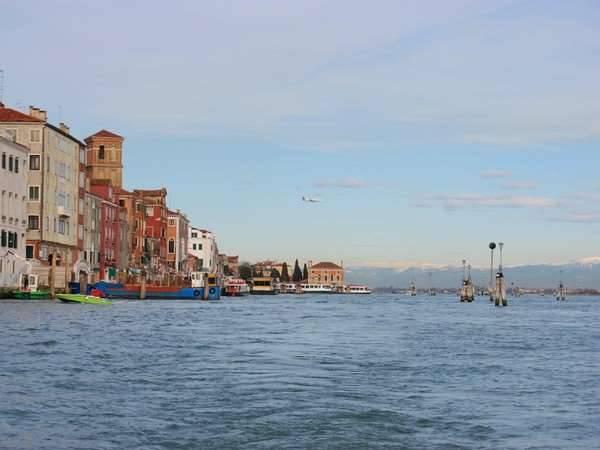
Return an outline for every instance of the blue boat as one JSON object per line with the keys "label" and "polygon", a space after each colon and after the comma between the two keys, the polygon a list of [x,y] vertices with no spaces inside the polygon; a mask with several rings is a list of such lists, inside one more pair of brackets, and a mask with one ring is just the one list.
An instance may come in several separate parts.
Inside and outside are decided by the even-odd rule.
{"label": "blue boat", "polygon": [[[145,290],[145,299],[179,299],[202,300],[219,300],[221,295],[221,288],[218,282],[218,277],[214,274],[207,274],[198,272],[191,274],[191,286],[187,287],[146,285]],[[99,282],[87,287],[90,292],[93,288],[106,298],[140,299],[141,288],[141,284],[124,284],[118,283]],[[205,289],[209,290],[205,297]],[[206,289],[204,286],[206,278]]]}

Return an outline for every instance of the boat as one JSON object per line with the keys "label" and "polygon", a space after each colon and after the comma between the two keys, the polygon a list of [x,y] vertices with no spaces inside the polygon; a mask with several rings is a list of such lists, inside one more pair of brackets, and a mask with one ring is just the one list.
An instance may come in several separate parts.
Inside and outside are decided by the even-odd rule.
{"label": "boat", "polygon": [[109,305],[113,303],[100,297],[98,297],[89,295],[77,294],[56,294],[56,298],[65,303],[93,304],[104,305]]}
{"label": "boat", "polygon": [[371,294],[372,292],[367,285],[349,285],[344,287],[342,292],[345,294]]}
{"label": "boat", "polygon": [[560,283],[559,281],[559,286],[556,292],[556,300],[559,301],[564,301],[566,300],[567,292],[566,288],[563,283],[562,278],[562,269],[560,272],[561,276]]}
{"label": "boat", "polygon": [[301,294],[302,292],[300,286],[295,283],[283,282],[284,283],[280,283],[280,293],[283,294]]}
{"label": "boat", "polygon": [[465,271],[466,267],[466,260],[463,260],[463,274],[462,285],[459,291],[460,301],[463,302],[473,302],[475,295],[475,288],[472,282],[471,271],[471,265],[468,266],[468,276]]}
{"label": "boat", "polygon": [[50,299],[50,291],[45,291],[47,290],[41,291],[36,290],[34,291],[13,291],[11,294],[12,298],[26,300],[31,300]]}
{"label": "boat", "polygon": [[330,285],[319,284],[301,283],[300,288],[303,293],[324,294],[324,293],[328,294],[335,293],[336,291],[335,287]]}
{"label": "boat", "polygon": [[275,295],[279,293],[275,281],[270,277],[254,277],[251,281],[251,294],[256,295]]}
{"label": "boat", "polygon": [[416,286],[414,283],[415,282],[411,282],[409,290],[409,295],[411,296],[415,296],[417,295],[417,291]]}
{"label": "boat", "polygon": [[245,296],[249,294],[250,290],[248,285],[245,280],[238,278],[229,278],[224,281],[223,286],[223,295],[228,296]]}
{"label": "boat", "polygon": [[50,290],[38,290],[38,276],[31,274],[23,274],[21,278],[20,289],[12,292],[11,296],[16,299],[33,300],[46,299],[50,298]]}
{"label": "boat", "polygon": [[[144,299],[167,299],[214,300],[220,299],[221,289],[218,276],[215,274],[208,274],[204,272],[193,272],[190,276],[189,286],[164,286],[146,285]],[[142,288],[141,284],[132,284],[112,283],[101,281],[89,287],[95,289],[103,296],[107,298],[134,299],[140,299],[142,296]]]}

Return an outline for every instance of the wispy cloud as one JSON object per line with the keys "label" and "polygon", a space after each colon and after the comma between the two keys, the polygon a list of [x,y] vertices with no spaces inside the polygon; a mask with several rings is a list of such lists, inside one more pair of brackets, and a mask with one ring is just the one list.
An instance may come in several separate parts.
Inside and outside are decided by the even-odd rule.
{"label": "wispy cloud", "polygon": [[600,212],[570,212],[560,216],[551,218],[550,221],[556,222],[579,223],[600,223]]}
{"label": "wispy cloud", "polygon": [[353,178],[342,178],[344,179],[328,180],[320,180],[313,183],[313,186],[317,188],[329,188],[352,189],[357,189],[367,187],[367,183],[361,180]]}
{"label": "wispy cloud", "polygon": [[531,208],[535,209],[556,208],[560,206],[560,201],[549,197],[527,196],[501,195],[461,194],[455,195],[434,195],[419,199],[414,206],[421,207],[429,207],[440,206],[448,210],[453,210],[467,208]]}
{"label": "wispy cloud", "polygon": [[537,186],[536,184],[532,182],[520,181],[513,181],[515,182],[510,182],[502,184],[501,188],[508,190],[534,190],[538,187]]}
{"label": "wispy cloud", "polygon": [[487,170],[480,173],[480,177],[484,179],[492,179],[507,178],[512,176],[512,173],[510,171],[502,170]]}

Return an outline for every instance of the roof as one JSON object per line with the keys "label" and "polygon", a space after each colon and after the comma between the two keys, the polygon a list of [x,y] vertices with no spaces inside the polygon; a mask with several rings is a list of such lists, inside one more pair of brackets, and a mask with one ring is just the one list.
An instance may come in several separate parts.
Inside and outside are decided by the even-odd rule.
{"label": "roof", "polygon": [[320,262],[311,266],[311,269],[329,269],[342,270],[344,269],[340,266],[331,262]]}
{"label": "roof", "polygon": [[121,136],[109,131],[105,129],[103,129],[85,139],[87,141],[88,139],[100,137],[103,138],[110,138],[123,140],[124,138]]}
{"label": "roof", "polygon": [[0,122],[12,122],[35,123],[43,123],[43,121],[27,114],[22,113],[16,110],[2,106],[4,105],[0,103],[0,118]]}

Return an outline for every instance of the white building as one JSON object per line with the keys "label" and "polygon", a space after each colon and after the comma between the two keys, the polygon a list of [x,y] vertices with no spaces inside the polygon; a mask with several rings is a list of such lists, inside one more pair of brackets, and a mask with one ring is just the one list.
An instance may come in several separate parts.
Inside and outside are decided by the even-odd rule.
{"label": "white building", "polygon": [[218,258],[218,248],[215,235],[212,232],[194,227],[189,227],[188,253],[198,259],[198,270],[213,273],[217,272]]}
{"label": "white building", "polygon": [[168,211],[167,246],[167,261],[169,268],[173,271],[188,274],[193,268],[187,268],[188,245],[189,235],[189,221],[186,215],[179,210],[175,211]]}
{"label": "white building", "polygon": [[27,213],[28,181],[27,164],[29,152],[28,148],[13,142],[12,136],[8,133],[0,130],[0,254],[0,291],[18,288],[20,284],[20,274],[28,272],[25,257],[26,232],[27,228]]}

